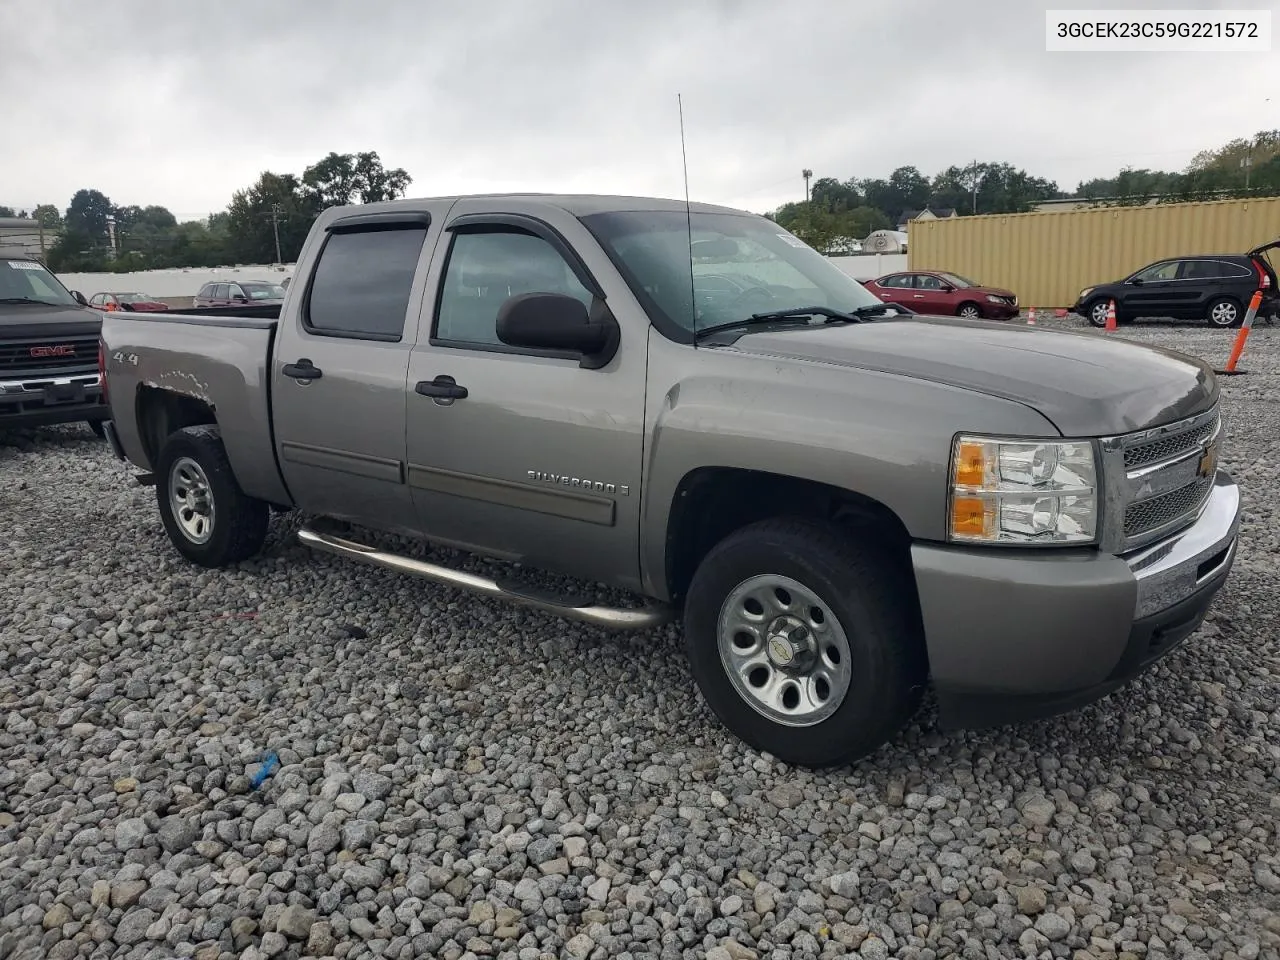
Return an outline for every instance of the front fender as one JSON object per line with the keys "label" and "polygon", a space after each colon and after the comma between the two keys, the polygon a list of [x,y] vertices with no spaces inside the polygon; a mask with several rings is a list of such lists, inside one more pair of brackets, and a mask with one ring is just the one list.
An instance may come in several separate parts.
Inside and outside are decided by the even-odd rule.
{"label": "front fender", "polygon": [[1025,436],[1060,436],[1050,421],[1024,404],[933,382],[891,374],[812,363],[783,362],[726,351],[690,350],[675,344],[653,342],[651,350],[646,426],[647,443],[642,490],[641,575],[647,593],[669,600],[665,573],[668,527],[675,497],[687,475],[703,467],[740,468],[817,482],[856,493],[882,504],[896,515],[914,540],[944,540],[948,469],[954,433],[967,430]]}

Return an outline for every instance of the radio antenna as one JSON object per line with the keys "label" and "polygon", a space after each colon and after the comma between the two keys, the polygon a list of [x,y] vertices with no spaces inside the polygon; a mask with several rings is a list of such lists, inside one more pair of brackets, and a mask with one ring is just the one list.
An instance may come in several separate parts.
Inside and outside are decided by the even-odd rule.
{"label": "radio antenna", "polygon": [[686,213],[687,234],[690,268],[690,289],[691,331],[693,335],[693,343],[695,350],[697,345],[696,336],[696,323],[697,317],[696,296],[694,280],[694,263],[691,214],[691,207],[688,182],[687,157],[683,117],[682,98],[681,94],[677,93],[679,117]]}

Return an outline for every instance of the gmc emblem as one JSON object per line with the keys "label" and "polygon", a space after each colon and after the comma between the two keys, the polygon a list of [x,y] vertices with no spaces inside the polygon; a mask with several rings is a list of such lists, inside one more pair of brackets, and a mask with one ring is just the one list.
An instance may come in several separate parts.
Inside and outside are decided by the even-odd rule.
{"label": "gmc emblem", "polygon": [[75,349],[73,345],[65,344],[64,345],[46,346],[41,346],[31,347],[29,351],[30,355],[34,358],[41,358],[63,356],[75,356]]}

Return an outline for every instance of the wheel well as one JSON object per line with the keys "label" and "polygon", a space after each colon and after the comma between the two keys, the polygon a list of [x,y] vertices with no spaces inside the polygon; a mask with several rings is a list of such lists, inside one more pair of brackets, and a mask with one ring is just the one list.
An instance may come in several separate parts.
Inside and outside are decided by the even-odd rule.
{"label": "wheel well", "polygon": [[960,302],[957,306],[957,312],[961,311],[967,306],[974,306],[980,314],[982,310],[981,305],[976,301],[971,299],[967,299]]}
{"label": "wheel well", "polygon": [[190,426],[218,423],[212,407],[203,401],[168,390],[144,386],[139,388],[136,407],[139,431],[147,461],[154,466],[162,444],[176,430]]}
{"label": "wheel well", "polygon": [[760,520],[783,516],[801,517],[839,524],[852,529],[874,529],[878,544],[909,565],[910,535],[898,517],[888,507],[869,497],[826,484],[760,471],[731,468],[702,468],[687,474],[674,495],[667,527],[666,560],[667,587],[673,602],[682,599],[698,565],[715,544],[737,529]]}

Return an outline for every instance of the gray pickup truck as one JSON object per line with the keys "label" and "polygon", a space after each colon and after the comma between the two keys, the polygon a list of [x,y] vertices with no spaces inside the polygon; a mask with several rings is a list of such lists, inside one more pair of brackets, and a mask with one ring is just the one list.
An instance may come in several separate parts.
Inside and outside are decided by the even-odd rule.
{"label": "gray pickup truck", "polygon": [[[102,326],[112,448],[156,487],[160,517],[177,551],[212,568],[248,559],[264,542],[270,511],[296,509],[309,518],[298,538],[319,549],[615,629],[648,629],[680,615],[691,672],[712,710],[740,739],[794,765],[823,766],[862,757],[896,735],[933,684],[943,728],[986,726],[1067,711],[1118,688],[1196,630],[1234,563],[1240,504],[1238,487],[1219,467],[1219,387],[1209,367],[1187,356],[1108,339],[1106,335],[923,316],[887,305],[771,220],[718,206],[621,197],[507,195],[397,201],[325,210],[311,230],[279,316],[107,315]],[[388,531],[510,562],[510,573],[491,579],[387,550],[360,529]],[[526,573],[531,567],[628,590],[645,599],[634,606],[604,606],[591,595],[556,594]]]}

